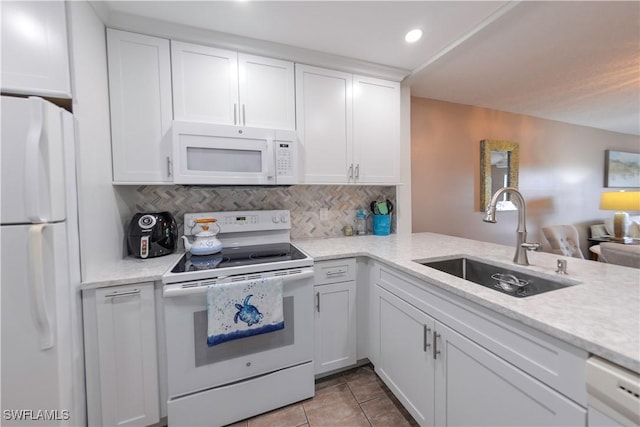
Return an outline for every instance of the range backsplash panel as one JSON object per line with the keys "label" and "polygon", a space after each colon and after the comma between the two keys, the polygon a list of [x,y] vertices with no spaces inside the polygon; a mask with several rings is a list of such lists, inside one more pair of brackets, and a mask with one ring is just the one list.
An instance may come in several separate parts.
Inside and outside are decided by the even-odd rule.
{"label": "range backsplash panel", "polygon": [[[137,212],[145,212],[168,211],[174,215],[181,234],[183,218],[185,212],[290,209],[292,222],[291,234],[292,238],[314,238],[343,236],[342,228],[346,225],[353,225],[357,208],[366,208],[368,213],[370,202],[379,198],[387,198],[396,206],[396,188],[392,186],[349,186],[303,185],[284,187],[215,187],[170,185],[172,186],[138,186],[135,192],[135,208]],[[395,214],[392,218],[392,232],[395,232]],[[369,218],[368,227],[371,233],[371,219]]]}

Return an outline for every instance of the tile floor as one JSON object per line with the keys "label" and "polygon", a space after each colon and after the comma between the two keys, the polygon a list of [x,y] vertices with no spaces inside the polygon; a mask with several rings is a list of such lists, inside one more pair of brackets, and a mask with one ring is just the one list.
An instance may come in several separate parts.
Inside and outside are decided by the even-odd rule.
{"label": "tile floor", "polygon": [[230,427],[313,427],[320,426],[343,427],[406,427],[418,425],[408,412],[401,405],[375,373],[370,364],[316,381],[316,395],[312,398],[234,424]]}

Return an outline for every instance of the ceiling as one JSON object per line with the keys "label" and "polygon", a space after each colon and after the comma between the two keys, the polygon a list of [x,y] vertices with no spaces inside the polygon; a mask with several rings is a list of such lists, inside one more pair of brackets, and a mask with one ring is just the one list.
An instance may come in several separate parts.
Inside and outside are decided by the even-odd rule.
{"label": "ceiling", "polygon": [[[522,114],[640,136],[640,2],[634,1],[280,1],[104,1],[100,7],[109,15],[135,15],[185,26],[259,40],[387,66],[399,70],[412,95]],[[421,28],[425,34],[415,45],[404,42],[404,33],[413,28]]]}

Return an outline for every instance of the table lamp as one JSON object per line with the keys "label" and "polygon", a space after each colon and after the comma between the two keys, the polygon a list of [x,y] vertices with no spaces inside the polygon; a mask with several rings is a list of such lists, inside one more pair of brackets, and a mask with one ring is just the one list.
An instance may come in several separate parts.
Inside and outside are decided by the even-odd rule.
{"label": "table lamp", "polygon": [[611,241],[623,243],[630,243],[632,239],[626,236],[629,224],[629,214],[625,211],[640,211],[640,191],[618,191],[614,192],[605,192],[601,194],[600,210],[612,210],[617,211],[614,215],[613,226],[614,224],[614,236]]}

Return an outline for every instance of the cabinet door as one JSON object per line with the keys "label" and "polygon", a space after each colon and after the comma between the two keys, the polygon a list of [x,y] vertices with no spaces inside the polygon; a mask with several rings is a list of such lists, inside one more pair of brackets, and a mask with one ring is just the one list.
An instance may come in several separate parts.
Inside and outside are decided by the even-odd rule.
{"label": "cabinet door", "polygon": [[432,342],[435,323],[434,319],[377,285],[375,286],[376,298],[374,310],[378,312],[376,316],[378,322],[377,327],[379,334],[379,352],[377,360],[376,371],[387,385],[421,426],[434,426],[434,363]]}
{"label": "cabinet door", "polygon": [[237,52],[230,51],[204,46],[171,41],[174,116],[176,120],[204,122],[223,124],[239,124],[238,79]]}
{"label": "cabinet door", "polygon": [[0,80],[3,93],[12,93],[67,98],[71,98],[65,5],[65,1],[2,1],[2,16],[1,59],[2,72]]}
{"label": "cabinet door", "polygon": [[586,426],[586,410],[504,360],[449,328],[437,322],[436,326],[439,336],[435,344],[439,352],[435,370],[436,380],[436,424],[451,426],[562,426]]}
{"label": "cabinet door", "polygon": [[159,402],[156,337],[153,283],[96,289],[96,316],[101,405],[102,425],[109,426],[121,425],[144,426],[159,422]]}
{"label": "cabinet door", "polygon": [[399,182],[400,124],[400,83],[354,75],[353,80],[353,129],[354,151],[354,178],[356,183],[379,184],[394,184]]}
{"label": "cabinet door", "polygon": [[294,65],[290,62],[239,53],[238,57],[241,124],[247,126],[291,130],[295,130],[295,92]]}
{"label": "cabinet door", "polygon": [[296,111],[298,135],[301,141],[301,149],[303,161],[302,183],[313,184],[349,183],[349,176],[353,176],[352,149],[352,75],[303,65],[296,65]]}
{"label": "cabinet door", "polygon": [[315,338],[315,373],[317,374],[356,364],[356,281],[349,281],[340,283],[315,286],[316,299]]}
{"label": "cabinet door", "polygon": [[109,85],[111,117],[113,169],[113,178],[115,183],[154,183],[171,181],[171,122],[172,118],[170,53],[168,40],[115,30],[107,29]]}

